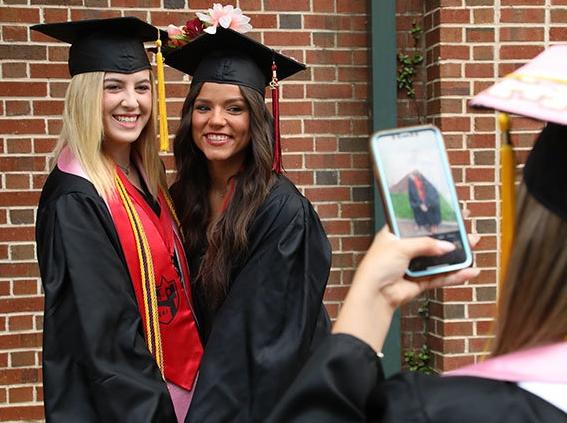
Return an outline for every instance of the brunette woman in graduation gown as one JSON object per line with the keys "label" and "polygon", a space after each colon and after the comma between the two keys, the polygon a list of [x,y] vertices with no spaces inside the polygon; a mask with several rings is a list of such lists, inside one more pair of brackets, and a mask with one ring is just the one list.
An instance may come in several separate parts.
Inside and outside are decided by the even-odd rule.
{"label": "brunette woman in graduation gown", "polygon": [[443,422],[474,423],[558,423],[567,421],[567,260],[567,213],[565,163],[567,156],[567,127],[550,123],[543,131],[527,161],[519,199],[515,245],[504,288],[503,299],[492,356],[483,362],[447,374],[442,377],[413,373],[401,373],[385,379],[376,351],[381,350],[392,314],[397,306],[413,298],[426,289],[449,284],[456,284],[476,275],[473,269],[423,282],[409,282],[402,277],[411,257],[440,254],[449,246],[429,238],[397,239],[385,229],[380,232],[360,265],[331,337],[317,350],[278,405],[268,422],[350,422],[363,421],[397,423],[408,422],[439,423]]}
{"label": "brunette woman in graduation gown", "polygon": [[202,350],[192,310],[187,265],[173,210],[165,188],[165,178],[156,143],[154,83],[143,42],[157,39],[159,31],[135,17],[36,25],[33,29],[72,44],[69,59],[71,78],[66,97],[62,131],[56,150],[56,163],[44,186],[39,205],[36,230],[38,256],[45,296],[43,371],[45,415],[48,422],[172,422],[184,420],[192,394]]}
{"label": "brunette woman in graduation gown", "polygon": [[215,34],[204,34],[166,57],[167,64],[193,76],[192,84],[183,107],[180,127],[175,138],[174,151],[179,175],[171,190],[185,236],[205,350],[195,393],[187,421],[196,422],[263,422],[314,347],[330,329],[322,300],[330,268],[331,249],[323,228],[311,204],[282,173],[272,157],[281,153],[274,146],[274,121],[264,102],[264,90],[272,78],[272,65],[275,60],[278,78],[282,79],[302,70],[304,66],[237,32],[219,27]]}

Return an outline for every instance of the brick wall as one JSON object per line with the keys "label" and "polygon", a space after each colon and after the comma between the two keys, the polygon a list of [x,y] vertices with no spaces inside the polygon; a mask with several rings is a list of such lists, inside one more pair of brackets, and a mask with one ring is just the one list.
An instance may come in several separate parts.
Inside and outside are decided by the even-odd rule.
{"label": "brick wall", "polygon": [[[440,370],[448,370],[478,360],[487,351],[496,310],[498,255],[499,207],[497,186],[499,178],[496,166],[499,161],[498,149],[500,137],[493,111],[471,110],[466,104],[472,96],[524,63],[551,44],[565,40],[566,28],[565,0],[446,0],[428,1],[407,0],[398,2],[398,41],[407,48],[409,42],[404,36],[410,18],[422,23],[425,34],[423,50],[426,57],[424,83],[424,108],[427,121],[440,127],[444,135],[460,200],[471,216],[467,223],[468,229],[483,236],[475,255],[476,265],[483,269],[481,275],[466,286],[441,289],[431,294],[430,315],[426,341],[435,353],[435,367]],[[515,117],[512,122],[513,141],[518,149],[518,181],[521,176],[520,169],[541,123]],[[408,101],[401,95],[399,109],[402,124],[414,123],[415,116],[407,105]],[[415,312],[418,307],[414,304],[406,309],[406,329],[420,329],[415,323]],[[411,332],[403,338],[406,347],[411,347],[424,338],[412,339]]]}
{"label": "brick wall", "polygon": [[[68,79],[66,46],[29,30],[30,24],[126,15],[135,15],[163,28],[170,23],[183,24],[195,11],[209,8],[213,1],[175,0],[5,0],[0,7],[0,219],[0,421],[29,421],[42,420],[41,359],[42,298],[34,242],[35,213],[40,191],[49,169],[49,157],[60,129],[60,115]],[[313,202],[322,218],[333,247],[333,265],[326,301],[330,314],[335,316],[357,263],[369,243],[372,230],[371,215],[371,174],[367,155],[368,115],[368,4],[361,0],[243,0],[236,2],[252,19],[255,37],[310,65],[307,71],[283,84],[281,111],[284,155],[284,164],[290,176]],[[170,132],[174,131],[188,83],[178,71],[166,71]],[[172,155],[165,155],[164,159],[171,172],[173,165]]]}

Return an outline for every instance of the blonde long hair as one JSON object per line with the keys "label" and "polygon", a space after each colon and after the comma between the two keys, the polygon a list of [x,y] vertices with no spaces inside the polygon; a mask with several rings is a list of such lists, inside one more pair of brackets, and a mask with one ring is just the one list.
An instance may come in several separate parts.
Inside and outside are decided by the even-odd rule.
{"label": "blonde long hair", "polygon": [[567,237],[567,222],[547,209],[529,194],[523,182],[519,192],[515,246],[505,281],[502,304],[499,314],[492,355],[496,356],[519,350],[564,340],[567,333],[567,249],[564,244]]}
{"label": "blonde long hair", "polygon": [[[103,125],[102,106],[104,79],[105,72],[90,72],[76,75],[72,78],[66,92],[65,103],[63,115],[63,126],[55,150],[55,157],[58,157],[62,149],[67,146],[79,161],[83,169],[99,194],[106,199],[113,197],[115,192],[114,173],[114,163],[104,154],[103,147],[104,132]],[[159,157],[156,136],[156,100],[153,75],[150,71],[150,76],[152,95],[152,107],[149,120],[139,137],[132,147],[139,156],[146,176],[148,189],[155,198],[159,188],[166,189],[165,175],[162,163]]]}

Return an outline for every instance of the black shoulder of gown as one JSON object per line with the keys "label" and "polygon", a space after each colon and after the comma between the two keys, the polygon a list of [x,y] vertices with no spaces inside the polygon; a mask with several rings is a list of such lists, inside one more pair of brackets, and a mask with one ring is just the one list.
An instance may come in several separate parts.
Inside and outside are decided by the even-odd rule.
{"label": "black shoulder of gown", "polygon": [[281,400],[267,422],[271,423],[306,422],[365,422],[398,423],[408,422],[421,423],[497,423],[505,422],[524,423],[554,423],[567,421],[567,415],[551,404],[512,383],[482,378],[462,376],[456,377],[442,377],[417,373],[399,373],[388,379],[384,379],[380,361],[369,346],[357,338],[344,334],[329,336],[313,355]]}
{"label": "black shoulder of gown", "polygon": [[43,345],[43,378],[46,421],[62,422],[175,422],[175,416],[167,388],[155,363],[146,346],[140,323],[140,318],[132,285],[118,237],[107,207],[90,182],[78,176],[65,173],[55,168],[48,177],[40,199],[36,229],[37,251],[45,297]]}
{"label": "black shoulder of gown", "polygon": [[330,269],[331,255],[330,245],[318,217],[309,201],[284,177],[279,177],[267,198],[258,211],[250,227],[248,253],[242,265],[234,271],[227,297],[214,317],[208,337],[193,400],[186,422],[263,422],[311,352],[314,344],[329,333],[329,322],[322,300]]}

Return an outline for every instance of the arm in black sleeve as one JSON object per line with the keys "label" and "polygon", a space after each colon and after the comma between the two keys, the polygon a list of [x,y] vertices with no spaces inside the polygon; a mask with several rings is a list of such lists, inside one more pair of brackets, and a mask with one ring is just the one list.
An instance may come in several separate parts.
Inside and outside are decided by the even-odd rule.
{"label": "arm in black sleeve", "polygon": [[306,364],[294,382],[282,398],[268,420],[269,423],[334,422],[362,422],[367,421],[367,406],[377,382],[383,378],[381,369],[375,353],[368,345],[354,337],[344,334],[336,334],[329,337],[316,351]]}

